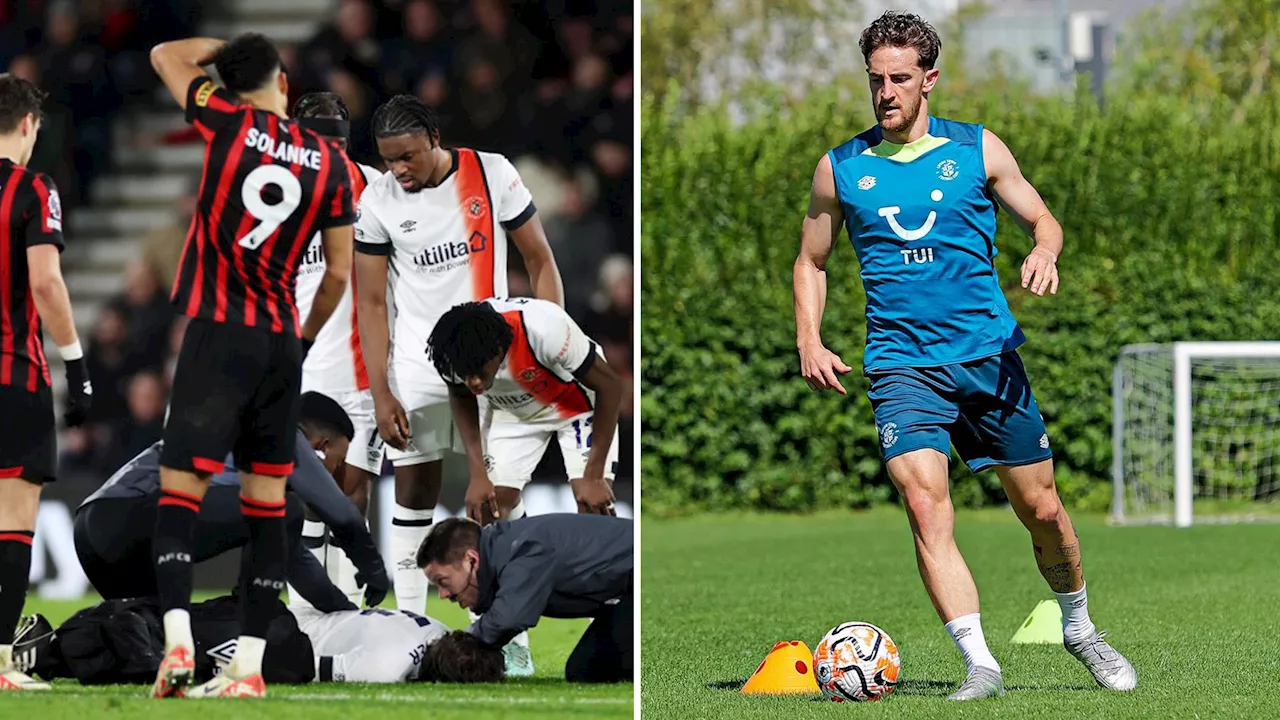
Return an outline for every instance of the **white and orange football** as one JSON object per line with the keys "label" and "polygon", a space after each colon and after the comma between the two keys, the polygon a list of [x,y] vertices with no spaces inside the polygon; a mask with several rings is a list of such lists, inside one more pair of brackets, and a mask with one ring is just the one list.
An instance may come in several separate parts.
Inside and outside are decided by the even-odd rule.
{"label": "white and orange football", "polygon": [[862,622],[846,622],[832,629],[816,646],[813,661],[814,672],[819,686],[824,695],[833,701],[871,701],[880,700],[890,695],[898,681],[901,665],[898,648],[889,635],[875,625]]}

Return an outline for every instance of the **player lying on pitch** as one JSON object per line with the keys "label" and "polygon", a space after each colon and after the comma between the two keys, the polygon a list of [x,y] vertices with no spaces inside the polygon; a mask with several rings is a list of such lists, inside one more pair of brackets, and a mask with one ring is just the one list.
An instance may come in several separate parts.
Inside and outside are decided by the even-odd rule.
{"label": "player lying on pitch", "polygon": [[[309,606],[288,608],[276,603],[265,648],[265,674],[272,683],[341,682],[390,683],[425,681],[460,683],[503,681],[503,658],[499,651],[484,646],[470,632],[452,631],[438,620],[403,611],[349,609],[326,613]],[[21,669],[45,679],[77,679],[86,684],[128,684],[149,682],[160,662],[156,650],[164,643],[159,628],[159,606],[155,597],[130,600],[108,600],[76,613],[55,631],[45,617],[32,614],[21,619],[14,652]],[[208,681],[233,653],[242,629],[238,597],[226,596],[193,605],[191,616],[196,649],[196,681]]]}
{"label": "player lying on pitch", "polygon": [[[301,545],[303,505],[310,507],[332,530],[335,542],[358,568],[357,581],[366,586],[365,600],[372,606],[382,602],[390,587],[387,571],[362,516],[339,489],[333,478],[346,454],[352,430],[350,420],[334,401],[318,393],[305,393],[300,400],[300,419],[295,437],[297,464],[287,481],[286,514],[290,547],[286,574],[291,585],[316,607],[328,610],[355,609],[346,596],[333,586],[317,559]],[[151,557],[157,502],[160,495],[160,462],[164,442],[158,442],[123,466],[78,508],[74,524],[74,540],[78,557],[88,579],[103,598],[132,598],[159,594]],[[201,562],[249,544],[251,535],[249,523],[240,511],[241,473],[229,457],[227,470],[211,477],[209,490],[199,508],[192,562]]]}
{"label": "player lying on pitch", "polygon": [[291,607],[301,630],[311,639],[316,663],[316,680],[322,682],[392,683],[422,681],[459,683],[500,682],[504,679],[504,659],[500,652],[482,645],[477,637],[466,631],[452,631],[440,621],[408,611],[394,611],[381,609],[353,610],[325,613],[306,607]]}

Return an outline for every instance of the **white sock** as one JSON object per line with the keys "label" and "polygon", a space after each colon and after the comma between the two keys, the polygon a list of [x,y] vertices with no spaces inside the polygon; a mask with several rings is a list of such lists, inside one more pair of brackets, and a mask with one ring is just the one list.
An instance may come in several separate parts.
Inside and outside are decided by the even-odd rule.
{"label": "white sock", "polygon": [[0,674],[14,668],[12,645],[0,645]]}
{"label": "white sock", "polygon": [[179,646],[185,647],[194,651],[194,643],[191,632],[189,611],[180,609],[172,609],[163,614],[163,624],[165,643],[164,648],[166,653],[173,648]]}
{"label": "white sock", "polygon": [[333,545],[328,545],[325,564],[328,575],[333,584],[354,604],[358,607],[362,607],[364,593],[363,589],[357,586],[356,579],[357,570],[354,565],[342,550]]}
{"label": "white sock", "polygon": [[236,648],[231,662],[226,669],[225,674],[234,679],[242,679],[262,673],[262,662],[265,649],[265,639],[243,635],[238,638]]}
{"label": "white sock", "polygon": [[398,608],[425,615],[428,588],[429,584],[424,572],[417,566],[416,559],[417,551],[430,530],[435,508],[415,509],[403,507],[397,503],[394,508],[391,531],[391,555],[395,564],[393,581]]}
{"label": "white sock", "polygon": [[1000,672],[1000,666],[988,649],[980,622],[980,612],[959,617],[949,622],[945,626],[964,658],[967,668],[967,672],[972,672],[975,667],[980,666]]}
{"label": "white sock", "polygon": [[1081,590],[1071,593],[1054,593],[1061,608],[1064,639],[1071,641],[1081,641],[1091,636],[1095,631],[1095,627],[1088,614],[1086,586],[1082,586]]}
{"label": "white sock", "polygon": [[507,517],[502,519],[511,520],[517,520],[525,517],[525,509],[523,503],[523,499],[521,499],[512,509]]}
{"label": "white sock", "polygon": [[[326,558],[327,546],[322,544],[317,547],[310,547],[325,536],[326,528],[322,522],[304,519],[302,533],[302,541],[311,553],[315,556],[322,566],[326,564]],[[286,584],[289,607],[297,609],[310,609],[314,607],[290,584]]]}

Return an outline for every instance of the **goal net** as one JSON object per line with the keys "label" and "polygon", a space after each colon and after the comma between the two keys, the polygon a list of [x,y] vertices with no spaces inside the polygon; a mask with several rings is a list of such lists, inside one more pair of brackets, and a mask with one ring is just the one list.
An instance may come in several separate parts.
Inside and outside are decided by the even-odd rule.
{"label": "goal net", "polygon": [[1166,345],[1132,345],[1122,348],[1113,376],[1113,520],[1127,523],[1171,523],[1182,526],[1206,522],[1280,521],[1280,342],[1191,342]]}

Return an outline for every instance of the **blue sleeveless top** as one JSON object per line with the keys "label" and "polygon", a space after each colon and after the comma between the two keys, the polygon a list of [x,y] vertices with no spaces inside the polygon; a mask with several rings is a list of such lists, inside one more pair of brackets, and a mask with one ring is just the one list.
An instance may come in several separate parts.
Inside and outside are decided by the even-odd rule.
{"label": "blue sleeveless top", "polygon": [[997,203],[989,191],[982,150],[982,126],[930,117],[927,135],[904,146],[885,141],[878,125],[830,151],[837,193],[846,218],[846,226],[859,260],[866,297],[867,346],[864,357],[864,371],[903,367],[933,367],[984,358],[1018,347],[1026,339],[1008,307],[994,268]]}

